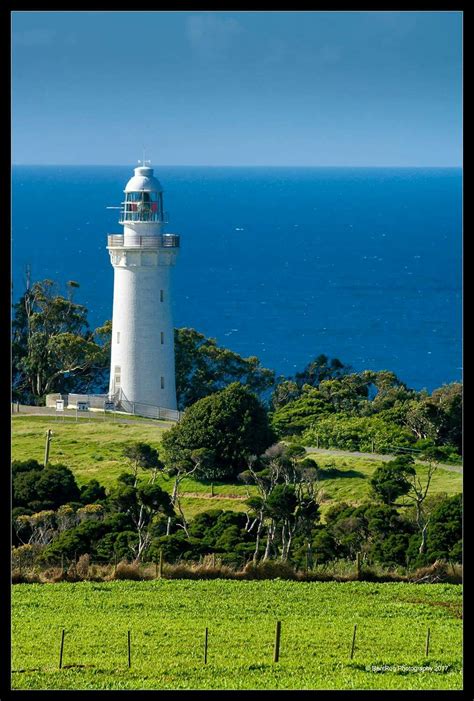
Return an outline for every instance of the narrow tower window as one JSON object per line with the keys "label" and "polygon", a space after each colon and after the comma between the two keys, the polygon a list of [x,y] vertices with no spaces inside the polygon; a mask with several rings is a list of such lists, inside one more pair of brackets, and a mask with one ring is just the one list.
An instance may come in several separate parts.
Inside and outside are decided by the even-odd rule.
{"label": "narrow tower window", "polygon": [[160,302],[163,302],[164,300],[164,291],[162,288],[160,291]]}
{"label": "narrow tower window", "polygon": [[161,389],[164,389],[164,378],[165,377],[161,376]]}
{"label": "narrow tower window", "polygon": [[121,382],[121,370],[120,366],[115,366],[114,371],[114,381],[115,389],[116,389],[120,388]]}
{"label": "narrow tower window", "polygon": [[117,344],[121,343],[120,342],[120,332],[117,332]]}
{"label": "narrow tower window", "polygon": [[164,332],[161,332],[160,337],[161,335],[161,343],[163,346],[164,342]]}

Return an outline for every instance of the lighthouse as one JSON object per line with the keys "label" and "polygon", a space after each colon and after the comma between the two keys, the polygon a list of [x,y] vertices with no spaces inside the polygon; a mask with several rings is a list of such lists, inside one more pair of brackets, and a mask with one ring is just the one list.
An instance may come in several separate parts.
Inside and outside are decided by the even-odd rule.
{"label": "lighthouse", "polygon": [[174,334],[171,307],[170,275],[179,251],[180,236],[163,232],[168,219],[163,208],[163,189],[147,161],[134,169],[134,174],[125,187],[119,224],[123,226],[123,233],[108,235],[108,248],[114,272],[113,308],[109,397],[125,410],[140,413],[148,407],[159,407],[173,410],[177,408],[175,379]]}

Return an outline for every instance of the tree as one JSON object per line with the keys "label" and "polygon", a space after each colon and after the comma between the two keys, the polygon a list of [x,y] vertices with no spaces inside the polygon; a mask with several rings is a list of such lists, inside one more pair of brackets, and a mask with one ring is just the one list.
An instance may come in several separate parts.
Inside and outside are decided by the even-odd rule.
{"label": "tree", "polygon": [[[171,499],[171,504],[173,508],[177,508],[181,518],[181,523],[178,524],[185,532],[189,538],[188,523],[181,505],[180,486],[183,479],[191,477],[194,474],[198,474],[203,464],[213,464],[214,460],[214,456],[213,452],[205,448],[201,448],[190,452],[190,461],[185,460],[181,461],[175,461],[169,466],[167,471],[169,476],[174,478],[174,484]],[[171,521],[171,514],[167,521],[166,535],[170,535]]]}
{"label": "tree", "polygon": [[318,418],[314,421],[313,426],[305,431],[302,436],[305,445],[354,451],[373,452],[391,452],[394,446],[409,446],[413,444],[414,438],[408,429],[386,420],[379,415],[367,416],[350,416],[344,413],[335,413]]}
{"label": "tree", "polygon": [[82,503],[86,505],[94,503],[106,499],[106,493],[105,488],[96,480],[94,479],[89,481],[84,485],[80,487],[80,499]]}
{"label": "tree", "polygon": [[266,411],[257,397],[246,388],[238,383],[233,383],[223,390],[198,401],[186,410],[180,422],[164,434],[162,441],[166,456],[165,462],[169,468],[183,463],[192,468],[193,464],[191,456],[194,450],[205,448],[209,451],[207,467],[213,464],[214,474],[218,474],[223,479],[230,479],[245,467],[247,455],[262,453],[276,438],[269,425]]}
{"label": "tree", "polygon": [[258,358],[254,357],[243,358],[235,352],[217,345],[216,340],[212,338],[207,338],[202,334],[193,329],[187,328],[175,329],[175,351],[176,385],[179,409],[184,409],[200,399],[221,390],[233,382],[237,382],[247,385],[249,389],[259,395],[267,391],[273,386],[275,379],[274,371],[262,367]]}
{"label": "tree", "polygon": [[462,558],[462,495],[459,494],[454,496],[445,498],[432,513],[427,531],[427,541],[426,545],[427,555],[431,561],[442,559],[450,561],[461,562]]}
{"label": "tree", "polygon": [[59,293],[58,285],[51,280],[44,280],[33,284],[13,307],[14,315],[12,326],[12,368],[14,396],[37,403],[42,401],[46,394],[52,392],[85,391],[101,382],[109,361],[110,341],[110,327],[105,325],[94,332],[90,331],[87,319],[87,308],[73,301],[72,288],[79,286],[71,280],[68,284],[69,291],[66,297]]}
{"label": "tree", "polygon": [[421,394],[420,398],[412,400],[408,404],[404,419],[406,424],[418,439],[432,439],[438,445],[451,444],[455,446],[460,455],[462,451],[462,383],[451,383],[433,391],[431,395]]}
{"label": "tree", "polygon": [[262,534],[265,526],[267,534],[265,550],[263,560],[268,559],[272,554],[277,552],[277,539],[281,545],[280,557],[285,562],[289,557],[293,538],[299,534],[305,538],[309,552],[311,548],[310,537],[312,528],[319,517],[319,506],[317,502],[317,490],[315,486],[317,474],[317,465],[311,460],[299,460],[305,453],[304,448],[296,446],[286,446],[280,443],[269,447],[258,459],[254,456],[248,460],[248,469],[239,475],[242,481],[256,484],[260,496],[249,498],[246,504],[250,507],[248,533],[256,526],[256,544],[253,559],[257,562]]}
{"label": "tree", "polygon": [[361,406],[368,400],[369,394],[369,380],[360,373],[354,373],[352,374],[347,374],[341,377],[328,379],[324,380],[319,383],[319,391],[322,399],[331,405],[336,412],[344,412],[348,414],[358,414]]}
{"label": "tree", "polygon": [[280,378],[271,397],[271,404],[274,410],[278,410],[282,408],[290,402],[299,398],[301,394],[301,389],[295,381],[290,379]]}
{"label": "tree", "polygon": [[334,408],[322,395],[319,389],[312,387],[308,385],[304,385],[300,390],[298,396],[283,402],[280,395],[276,392],[274,395],[273,404],[276,407],[271,416],[271,424],[279,436],[298,434],[312,426],[315,420],[334,412]]}
{"label": "tree", "polygon": [[306,384],[317,388],[321,382],[325,380],[339,378],[350,372],[351,367],[342,363],[339,359],[335,358],[331,359],[324,354],[320,354],[305,367],[303,371],[295,373],[295,379],[298,386],[301,387]]}
{"label": "tree", "polygon": [[111,492],[108,498],[109,505],[116,511],[127,515],[134,527],[137,537],[134,553],[136,559],[140,560],[151,542],[152,534],[151,529],[154,519],[162,514],[166,517],[171,517],[174,513],[169,494],[155,484],[148,484],[141,486],[133,486],[124,480],[120,480],[115,488]]}
{"label": "tree", "polygon": [[361,378],[367,383],[369,396],[365,406],[363,401],[360,405],[360,410],[362,414],[372,414],[376,413],[387,412],[395,408],[400,408],[411,399],[416,396],[416,391],[409,389],[392,371],[372,371],[368,370],[360,373]]}
{"label": "tree", "polygon": [[151,484],[155,482],[158,471],[163,470],[165,466],[159,457],[158,450],[146,443],[142,442],[135,442],[125,446],[122,452],[123,456],[129,461],[133,472],[135,487],[138,479],[138,467],[151,472],[150,479]]}
{"label": "tree", "polygon": [[45,510],[29,515],[22,515],[17,517],[14,523],[17,537],[23,544],[40,545],[47,545],[53,540],[55,533],[56,522],[54,510]]}
{"label": "tree", "polygon": [[400,456],[382,465],[375,470],[370,482],[375,494],[387,505],[392,505],[400,497],[407,494],[411,488],[411,484],[409,480],[409,476],[416,474],[413,466],[414,460],[409,456]]}
{"label": "tree", "polygon": [[426,550],[426,543],[427,529],[430,522],[430,517],[427,513],[425,505],[432,479],[437,469],[438,465],[434,462],[429,462],[426,480],[424,485],[415,470],[407,475],[410,488],[405,497],[415,505],[416,522],[421,538],[418,552],[421,556]]}

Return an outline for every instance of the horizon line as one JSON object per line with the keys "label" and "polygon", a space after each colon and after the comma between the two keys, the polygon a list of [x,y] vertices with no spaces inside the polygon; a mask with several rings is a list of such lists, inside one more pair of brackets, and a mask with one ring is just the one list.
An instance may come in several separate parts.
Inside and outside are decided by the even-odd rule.
{"label": "horizon line", "polygon": [[[208,168],[413,168],[451,168],[462,169],[464,164],[440,165],[427,165],[419,164],[399,165],[401,164],[357,165],[350,164],[344,165],[320,164],[239,164],[170,164],[161,163],[150,166],[167,167]],[[11,163],[11,167],[20,166],[59,167],[130,167],[130,164],[125,163]],[[140,167],[138,164],[133,167]]]}

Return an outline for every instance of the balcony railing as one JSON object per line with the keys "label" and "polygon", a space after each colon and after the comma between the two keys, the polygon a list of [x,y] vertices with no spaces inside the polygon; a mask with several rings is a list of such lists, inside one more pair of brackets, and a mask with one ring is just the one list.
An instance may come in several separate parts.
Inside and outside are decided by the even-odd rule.
{"label": "balcony railing", "polygon": [[146,248],[150,249],[165,248],[180,248],[180,236],[175,234],[163,234],[154,236],[136,235],[127,235],[126,244],[124,241],[124,235],[118,234],[112,234],[107,236],[107,248]]}

